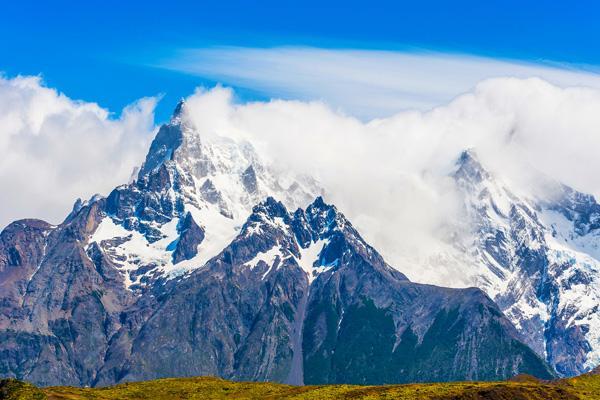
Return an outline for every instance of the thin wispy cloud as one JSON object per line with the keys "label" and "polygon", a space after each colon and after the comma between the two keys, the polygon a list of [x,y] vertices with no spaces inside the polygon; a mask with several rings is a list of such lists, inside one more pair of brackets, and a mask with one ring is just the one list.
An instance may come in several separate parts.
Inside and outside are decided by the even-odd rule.
{"label": "thin wispy cloud", "polygon": [[600,74],[564,65],[510,61],[465,55],[430,52],[414,52],[311,48],[307,47],[255,48],[230,47],[187,49],[178,51],[174,56],[153,64],[160,67],[196,75],[224,83],[254,90],[269,97],[305,100],[322,100],[331,106],[363,119],[388,116],[402,110],[413,109],[426,110],[448,102],[458,95],[469,91],[480,81],[494,77],[541,78],[560,87],[582,86],[600,88]]}

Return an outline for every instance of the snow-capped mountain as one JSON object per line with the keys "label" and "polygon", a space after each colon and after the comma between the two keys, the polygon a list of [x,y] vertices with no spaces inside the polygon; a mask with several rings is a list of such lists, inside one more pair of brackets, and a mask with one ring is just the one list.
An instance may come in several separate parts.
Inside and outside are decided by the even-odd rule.
{"label": "snow-capped mountain", "polygon": [[317,182],[309,177],[276,172],[262,162],[250,143],[205,132],[201,136],[190,121],[186,111],[186,103],[182,100],[178,105],[169,123],[161,127],[151,145],[148,155],[135,180],[129,184],[118,187],[107,197],[107,214],[90,240],[90,245],[99,246],[113,261],[124,274],[128,286],[137,292],[156,279],[171,278],[203,265],[232,241],[254,205],[270,196],[280,199],[289,207],[295,208],[306,205],[323,192]]}
{"label": "snow-capped mountain", "polygon": [[525,344],[516,329],[490,298],[477,288],[451,289],[414,283],[392,267],[360,235],[342,213],[316,196],[322,189],[308,177],[285,177],[260,160],[250,144],[197,131],[186,116],[186,103],[180,103],[171,121],[160,128],[136,179],[112,191],[107,197],[98,196],[77,204],[64,222],[56,226],[37,220],[17,220],[0,233],[0,374],[41,384],[99,385],[170,376],[216,375],[237,380],[264,380],[294,383],[367,383],[506,378],[522,372],[548,379],[553,374],[547,363]]}
{"label": "snow-capped mountain", "polygon": [[454,287],[475,286],[482,288],[492,297],[521,333],[527,343],[562,375],[575,375],[591,369],[600,363],[600,251],[600,207],[593,197],[557,183],[540,174],[538,178],[548,189],[542,194],[524,193],[490,172],[483,166],[474,151],[468,150],[460,156],[453,176],[463,202],[465,219],[447,229],[453,232],[446,241],[453,249],[432,257],[428,262],[420,263],[418,268],[426,269],[427,282],[441,284],[434,276],[443,277],[443,283]]}

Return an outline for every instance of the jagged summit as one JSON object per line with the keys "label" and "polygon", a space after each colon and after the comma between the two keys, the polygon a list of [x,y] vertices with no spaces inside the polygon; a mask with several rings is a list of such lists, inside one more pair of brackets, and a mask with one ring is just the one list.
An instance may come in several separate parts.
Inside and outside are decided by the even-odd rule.
{"label": "jagged summit", "polygon": [[[178,153],[183,151],[192,152],[201,150],[200,143],[200,133],[196,131],[187,114],[187,104],[185,99],[181,99],[175,108],[169,122],[161,126],[152,142],[144,162],[138,174],[140,179],[154,171],[163,164],[176,161]],[[184,147],[188,147],[188,149],[179,149]],[[180,159],[185,157],[179,157]]]}
{"label": "jagged summit", "polygon": [[322,192],[317,182],[306,176],[297,176],[274,170],[259,157],[250,143],[199,131],[186,114],[190,110],[183,99],[176,107],[170,122],[161,126],[152,142],[146,158],[135,182],[117,187],[107,198],[107,215],[90,241],[104,244],[105,250],[119,259],[114,262],[123,268],[124,273],[133,278],[126,284],[134,290],[142,290],[157,279],[170,278],[200,267],[221,250],[233,239],[256,204],[271,196],[279,199],[289,208],[303,207]]}
{"label": "jagged summit", "polygon": [[333,273],[340,268],[354,268],[362,264],[355,261],[350,261],[351,257],[357,257],[376,269],[378,274],[388,275],[398,280],[409,280],[404,275],[387,264],[381,256],[366,242],[343,214],[333,205],[327,204],[320,195],[305,209],[300,208],[292,213],[280,202],[270,197],[253,208],[253,212],[243,226],[239,235],[233,242],[235,246],[246,247],[254,249],[243,262],[245,263],[252,258],[249,265],[255,265],[261,260],[275,263],[274,255],[279,255],[281,263],[289,258],[306,273],[310,284],[323,272]]}
{"label": "jagged summit", "polygon": [[468,184],[476,184],[490,178],[490,174],[482,165],[474,149],[467,149],[461,153],[456,162],[456,169],[454,176],[456,179]]}
{"label": "jagged summit", "polygon": [[187,104],[185,99],[181,98],[174,109],[173,113],[172,114],[171,121],[173,121],[177,119],[180,119],[185,112],[186,112]]}
{"label": "jagged summit", "polygon": [[[139,179],[146,179],[163,165],[167,168],[178,186],[186,193],[186,198],[193,203],[198,192],[209,191],[209,203],[219,203],[222,213],[235,215],[237,210],[236,203],[244,203],[244,209],[240,217],[244,217],[253,205],[270,195],[274,195],[282,200],[287,206],[294,207],[303,206],[322,191],[312,178],[304,176],[281,176],[281,172],[273,170],[268,163],[260,157],[248,141],[219,136],[211,132],[200,132],[185,114],[187,109],[187,104],[183,99],[176,108],[170,122],[161,127],[151,145],[145,162],[139,173]],[[200,205],[205,199],[195,199]]]}
{"label": "jagged summit", "polygon": [[467,148],[461,152],[456,162],[457,165],[461,165],[469,163],[475,163],[480,164],[478,157],[474,148]]}

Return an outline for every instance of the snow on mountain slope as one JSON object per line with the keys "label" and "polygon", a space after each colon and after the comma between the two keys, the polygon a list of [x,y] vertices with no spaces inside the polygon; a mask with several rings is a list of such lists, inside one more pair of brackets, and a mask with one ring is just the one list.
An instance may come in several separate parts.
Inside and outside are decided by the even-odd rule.
{"label": "snow on mountain slope", "polygon": [[474,151],[470,150],[460,155],[453,177],[463,203],[463,218],[449,223],[446,228],[451,234],[447,235],[443,250],[433,254],[426,260],[415,260],[407,272],[408,276],[418,281],[455,287],[476,286],[486,291],[498,304],[519,330],[528,344],[539,354],[544,357],[563,375],[574,375],[589,370],[600,363],[600,250],[599,207],[594,198],[539,176],[555,187],[551,195],[523,193],[484,168]]}
{"label": "snow on mountain slope", "polygon": [[584,235],[578,234],[573,226],[565,216],[545,209],[541,214],[541,219],[551,228],[546,234],[546,241],[549,247],[548,256],[552,267],[549,271],[550,276],[555,280],[559,295],[553,306],[564,321],[566,327],[577,327],[582,331],[589,346],[584,365],[586,370],[592,369],[600,364],[600,260],[598,253],[598,231],[592,231]]}
{"label": "snow on mountain slope", "polygon": [[[198,132],[188,116],[185,101],[180,101],[169,123],[161,127],[135,180],[114,190],[107,198],[108,214],[89,240],[90,244],[96,242],[124,274],[127,287],[137,292],[157,279],[167,279],[184,274],[202,266],[231,242],[252,210],[252,206],[269,196],[280,198],[287,207],[295,208],[306,205],[322,192],[317,182],[308,177],[275,170],[261,160],[250,143],[216,135],[212,132]],[[183,240],[182,225],[186,217],[197,232],[195,236],[190,234]]]}
{"label": "snow on mountain slope", "polygon": [[318,275],[331,269],[335,264],[337,260],[332,263],[325,265],[314,266],[314,263],[318,260],[321,253],[329,243],[329,240],[325,239],[318,239],[315,243],[311,243],[307,248],[300,247],[300,256],[297,260],[298,265],[306,272],[310,284]]}

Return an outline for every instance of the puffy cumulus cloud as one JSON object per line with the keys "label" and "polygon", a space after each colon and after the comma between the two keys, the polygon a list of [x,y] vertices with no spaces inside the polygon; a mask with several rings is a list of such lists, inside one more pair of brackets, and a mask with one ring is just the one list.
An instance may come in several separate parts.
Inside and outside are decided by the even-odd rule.
{"label": "puffy cumulus cloud", "polygon": [[417,111],[400,112],[391,117],[366,122],[333,110],[323,103],[278,100],[236,104],[231,90],[220,87],[209,90],[199,90],[188,99],[192,118],[203,133],[242,137],[252,142],[263,156],[280,166],[316,176],[327,190],[328,200],[338,205],[391,263],[400,264],[406,252],[425,255],[444,245],[438,240],[446,223],[459,216],[459,203],[449,176],[461,151],[468,148],[475,148],[483,162],[493,170],[526,190],[537,181],[530,179],[533,168],[584,191],[600,195],[600,182],[596,177],[600,162],[597,151],[600,147],[600,90],[579,87],[560,88],[540,79],[497,78],[481,82],[471,91],[458,97],[448,104],[425,112]]}
{"label": "puffy cumulus cloud", "polygon": [[44,86],[39,77],[20,77],[10,78],[0,77],[0,182],[1,189],[0,228],[18,218],[35,217],[45,219],[53,223],[60,222],[67,214],[76,198],[88,198],[96,193],[105,193],[117,185],[127,181],[134,167],[141,163],[154,129],[153,111],[157,99],[151,98],[142,99],[125,108],[117,118],[113,118],[109,112],[96,104],[73,100],[53,89]]}

